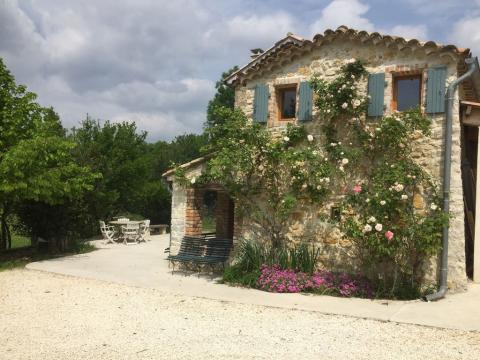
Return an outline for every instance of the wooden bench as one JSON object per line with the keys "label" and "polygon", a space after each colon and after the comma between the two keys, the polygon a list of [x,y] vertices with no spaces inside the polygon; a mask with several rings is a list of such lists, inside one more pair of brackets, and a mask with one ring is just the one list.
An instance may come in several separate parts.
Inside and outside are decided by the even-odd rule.
{"label": "wooden bench", "polygon": [[173,274],[176,262],[187,264],[196,264],[199,270],[202,265],[208,265],[212,267],[220,263],[224,269],[225,262],[228,260],[233,244],[233,240],[208,237],[203,237],[185,236],[182,240],[178,254],[174,255],[169,255],[167,259],[172,263],[172,274]]}
{"label": "wooden bench", "polygon": [[160,234],[164,234],[167,233],[168,225],[162,224],[158,224],[156,225],[150,225],[149,227],[151,235],[152,234],[156,233]]}

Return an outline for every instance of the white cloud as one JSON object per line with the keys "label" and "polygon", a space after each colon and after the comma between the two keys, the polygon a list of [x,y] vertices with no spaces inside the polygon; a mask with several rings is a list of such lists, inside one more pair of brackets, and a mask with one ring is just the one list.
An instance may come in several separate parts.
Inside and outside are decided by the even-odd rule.
{"label": "white cloud", "polygon": [[252,44],[254,41],[261,44],[268,43],[273,43],[286,36],[287,32],[295,32],[294,18],[290,15],[284,12],[277,12],[279,13],[270,14],[262,16],[254,15],[246,17],[247,16],[236,16],[226,22],[226,28],[228,37],[235,41],[236,40]]}
{"label": "white cloud", "polygon": [[364,15],[369,11],[369,6],[358,0],[334,0],[324,8],[321,14],[321,17],[310,26],[310,31],[313,36],[318,33],[322,33],[327,29],[335,29],[341,25],[345,25],[348,27],[361,30],[372,31],[374,30],[374,26]]}
{"label": "white cloud", "polygon": [[460,19],[453,25],[453,29],[450,35],[449,41],[461,47],[469,47],[474,55],[480,55],[480,17],[475,17],[469,18]]}
{"label": "white cloud", "polygon": [[387,32],[392,35],[399,36],[409,39],[428,40],[428,34],[427,36],[428,31],[426,25],[398,25],[391,28],[392,29]]}

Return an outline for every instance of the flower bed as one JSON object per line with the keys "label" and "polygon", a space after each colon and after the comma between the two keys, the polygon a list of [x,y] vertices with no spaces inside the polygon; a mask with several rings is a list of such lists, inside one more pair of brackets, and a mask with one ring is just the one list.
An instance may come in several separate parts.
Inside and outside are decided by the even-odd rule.
{"label": "flower bed", "polygon": [[262,290],[271,292],[286,293],[311,292],[348,297],[352,296],[357,297],[373,297],[374,292],[372,287],[368,280],[360,276],[354,276],[344,273],[336,273],[324,270],[315,272],[311,275],[303,272],[295,272],[294,270],[282,269],[277,265],[270,266],[262,264],[260,277],[258,278],[257,287]]}

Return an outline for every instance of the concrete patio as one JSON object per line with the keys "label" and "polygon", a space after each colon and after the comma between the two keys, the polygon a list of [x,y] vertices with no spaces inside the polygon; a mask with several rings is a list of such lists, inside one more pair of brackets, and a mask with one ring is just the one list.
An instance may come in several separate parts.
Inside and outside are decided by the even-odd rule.
{"label": "concrete patio", "polygon": [[233,287],[217,283],[218,277],[203,275],[176,273],[172,276],[164,250],[168,245],[169,235],[151,236],[152,241],[131,246],[117,244],[105,245],[101,241],[95,242],[99,250],[89,253],[28,264],[28,269],[111,282],[137,287],[152,288],[168,293],[223,301],[317,312],[378,320],[464,330],[480,331],[480,284],[470,284],[468,292],[459,294],[448,295],[445,299],[434,303],[428,303],[420,301],[398,301],[372,300],[300,294],[275,294],[256,290]]}

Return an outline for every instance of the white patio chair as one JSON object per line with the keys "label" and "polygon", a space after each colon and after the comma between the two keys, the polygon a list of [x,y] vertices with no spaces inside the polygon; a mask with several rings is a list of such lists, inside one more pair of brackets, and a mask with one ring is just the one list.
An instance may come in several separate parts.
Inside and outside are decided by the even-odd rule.
{"label": "white patio chair", "polygon": [[139,224],[125,224],[127,225],[121,227],[122,231],[123,243],[127,245],[132,243],[132,242],[129,241],[133,241],[133,243],[136,243],[140,238],[140,228]]}
{"label": "white patio chair", "polygon": [[100,229],[104,240],[105,240],[105,244],[111,243],[115,243],[114,239],[115,233],[113,226],[106,225],[104,221],[99,221],[100,225]]}
{"label": "white patio chair", "polygon": [[142,224],[140,224],[140,240],[138,241],[142,241],[146,242],[148,240],[150,241],[149,237],[150,233],[150,220],[144,220]]}

